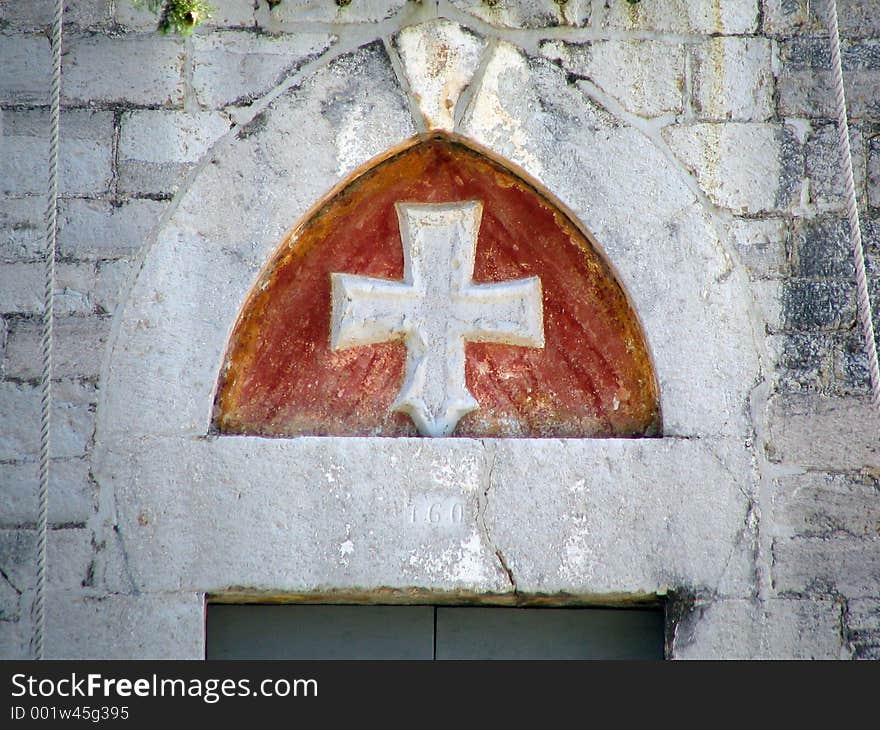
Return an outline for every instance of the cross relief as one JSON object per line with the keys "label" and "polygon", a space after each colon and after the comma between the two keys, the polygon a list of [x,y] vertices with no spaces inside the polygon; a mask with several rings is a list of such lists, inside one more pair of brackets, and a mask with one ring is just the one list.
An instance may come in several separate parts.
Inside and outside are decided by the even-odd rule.
{"label": "cross relief", "polygon": [[344,273],[331,273],[331,311],[330,343],[333,350],[403,339],[407,352],[404,383],[391,408],[409,415],[423,435],[442,436],[451,435],[461,417],[480,407],[465,383],[465,342],[488,342],[536,348],[544,348],[544,331],[541,280],[535,277],[481,285],[473,281],[476,247],[482,216],[482,202],[476,201],[435,204],[395,203],[404,254],[404,281],[394,281]]}

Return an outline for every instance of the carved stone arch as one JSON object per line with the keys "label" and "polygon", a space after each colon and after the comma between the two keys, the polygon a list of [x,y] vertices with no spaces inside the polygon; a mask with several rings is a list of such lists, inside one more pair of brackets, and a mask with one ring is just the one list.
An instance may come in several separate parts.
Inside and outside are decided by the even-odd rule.
{"label": "carved stone arch", "polygon": [[[574,596],[595,602],[661,594],[677,586],[697,586],[724,596],[747,597],[756,592],[752,539],[743,539],[756,487],[748,397],[760,375],[752,321],[755,307],[745,270],[728,254],[713,212],[702,203],[675,162],[647,135],[598,106],[551,63],[502,43],[493,45],[468,110],[457,118],[457,132],[523,169],[555,195],[599,240],[638,314],[651,350],[663,408],[663,439],[426,439],[215,437],[211,429],[218,377],[236,321],[262,268],[294,222],[351,173],[386,150],[418,135],[410,107],[381,41],[340,54],[276,95],[245,128],[235,130],[200,162],[147,245],[124,307],[115,315],[112,339],[102,370],[93,467],[100,500],[96,544],[106,544],[96,571],[120,577],[116,590],[165,601],[169,595],[263,597],[376,595],[426,600],[436,593],[511,598],[514,575],[517,593]],[[423,505],[449,499],[461,505],[462,521],[438,532],[406,521],[412,499]]]}
{"label": "carved stone arch", "polygon": [[221,371],[213,422],[219,433],[282,436],[311,435],[415,435],[413,420],[391,407],[404,379],[406,346],[400,339],[339,351],[330,347],[331,274],[351,271],[396,282],[403,277],[404,261],[395,206],[398,202],[437,204],[476,200],[483,207],[472,280],[478,285],[537,276],[542,291],[544,340],[540,349],[490,342],[466,343],[466,386],[480,405],[459,421],[453,435],[476,437],[492,436],[597,437],[655,435],[660,431],[659,391],[644,334],[623,287],[591,235],[542,186],[462,137],[437,132],[416,138],[360,168],[313,208],[283,241],[255,283],[238,318]]}

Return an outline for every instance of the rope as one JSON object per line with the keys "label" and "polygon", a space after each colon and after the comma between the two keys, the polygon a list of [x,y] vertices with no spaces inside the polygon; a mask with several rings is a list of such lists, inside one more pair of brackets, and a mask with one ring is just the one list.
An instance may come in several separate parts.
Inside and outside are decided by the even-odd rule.
{"label": "rope", "polygon": [[827,0],[833,79],[835,88],[838,138],[841,154],[841,165],[845,180],[847,215],[850,229],[857,287],[858,316],[864,338],[866,351],[868,358],[872,396],[875,405],[880,409],[880,373],[873,320],[869,296],[863,246],[852,164],[852,158],[849,139],[849,129],[843,81],[836,0]]}
{"label": "rope", "polygon": [[53,69],[51,97],[48,202],[46,213],[45,287],[41,342],[43,361],[41,384],[40,463],[38,523],[38,552],[36,593],[34,605],[34,642],[36,658],[40,660],[44,658],[45,614],[45,598],[47,567],[48,507],[50,472],[51,383],[53,355],[54,296],[56,271],[58,175],[59,160],[61,51],[63,16],[63,0],[56,0],[54,20],[51,41],[53,56]]}

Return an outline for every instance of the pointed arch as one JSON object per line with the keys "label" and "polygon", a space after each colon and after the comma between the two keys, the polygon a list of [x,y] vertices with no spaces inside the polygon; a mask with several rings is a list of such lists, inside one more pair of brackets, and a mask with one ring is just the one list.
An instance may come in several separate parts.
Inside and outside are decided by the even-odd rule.
{"label": "pointed arch", "polygon": [[273,436],[320,435],[416,435],[411,418],[390,408],[403,380],[406,348],[399,340],[336,351],[330,347],[330,273],[346,272],[393,280],[403,277],[403,255],[394,204],[400,201],[428,203],[481,200],[484,212],[477,243],[474,282],[487,284],[538,275],[542,284],[546,342],[542,350],[479,341],[466,344],[466,381],[481,407],[460,420],[455,436],[599,437],[657,435],[661,429],[659,389],[644,333],[622,285],[594,239],[559,202],[524,174],[467,140],[442,132],[418,137],[368,164],[334,189],[300,221],[273,254],[247,298],[231,336],[217,385],[213,425],[219,433]]}

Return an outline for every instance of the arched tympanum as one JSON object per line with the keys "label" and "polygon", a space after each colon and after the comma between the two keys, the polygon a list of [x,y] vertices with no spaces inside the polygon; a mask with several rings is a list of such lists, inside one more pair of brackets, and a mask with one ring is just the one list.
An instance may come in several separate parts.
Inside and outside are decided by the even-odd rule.
{"label": "arched tympanum", "polygon": [[[280,245],[249,294],[235,326],[221,370],[214,408],[214,428],[221,433],[273,436],[318,435],[407,435],[447,433],[458,436],[600,437],[657,435],[661,424],[657,382],[640,323],[620,283],[589,234],[538,185],[463,139],[436,133],[419,138],[363,168],[314,207]],[[433,389],[456,403],[452,419],[425,420],[412,403]],[[448,345],[449,338],[460,344],[464,380],[455,399],[455,348]],[[516,296],[496,314],[481,313],[512,291]],[[443,332],[448,334],[446,350],[429,352]],[[380,312],[366,306],[394,300]],[[434,320],[430,337],[419,327]],[[372,320],[358,331],[358,316]],[[437,271],[443,268],[462,269],[457,275]],[[433,371],[424,362],[429,355],[434,358]],[[435,240],[446,248],[429,251]]]}

